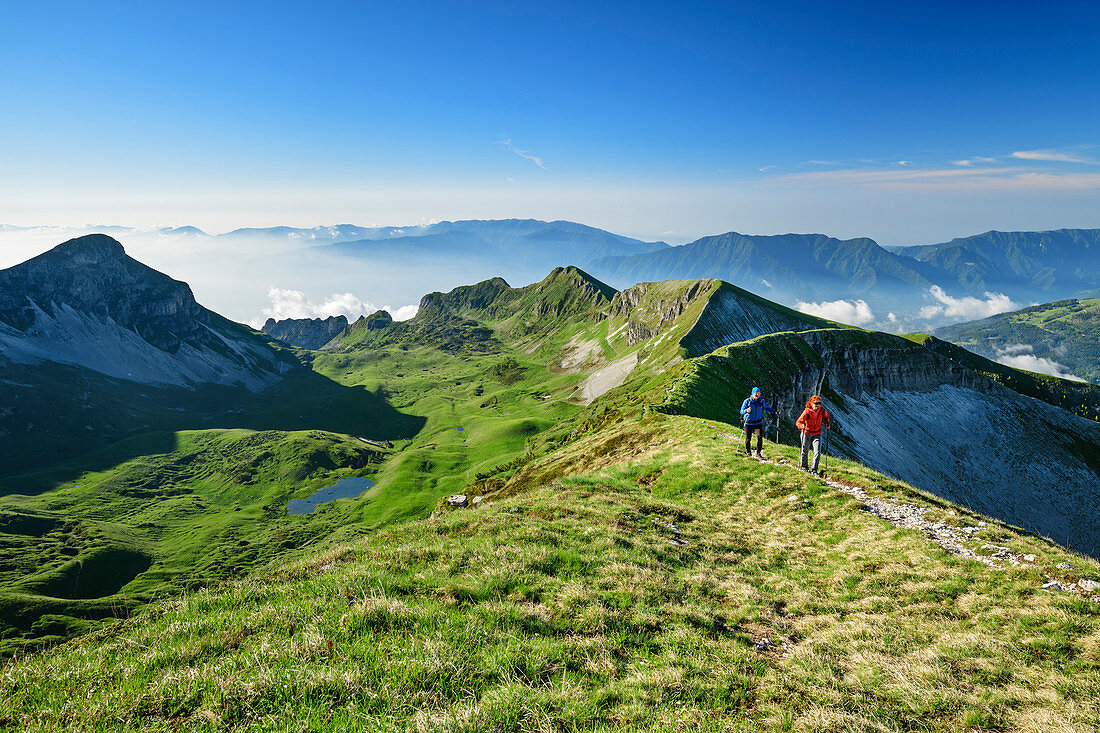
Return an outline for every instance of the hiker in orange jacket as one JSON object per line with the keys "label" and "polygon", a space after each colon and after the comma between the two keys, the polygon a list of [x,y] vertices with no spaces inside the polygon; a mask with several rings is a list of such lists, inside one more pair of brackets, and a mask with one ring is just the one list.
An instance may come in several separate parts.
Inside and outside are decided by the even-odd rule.
{"label": "hiker in orange jacket", "polygon": [[827,411],[823,406],[820,395],[813,395],[807,403],[804,410],[796,421],[796,425],[801,432],[800,470],[810,470],[807,464],[808,452],[812,446],[813,452],[812,473],[818,475],[820,455],[822,429],[830,427],[830,417]]}

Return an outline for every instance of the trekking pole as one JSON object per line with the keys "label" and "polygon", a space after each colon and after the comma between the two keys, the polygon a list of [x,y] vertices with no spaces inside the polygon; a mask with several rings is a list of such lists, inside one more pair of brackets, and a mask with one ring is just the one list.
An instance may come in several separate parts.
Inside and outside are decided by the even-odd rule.
{"label": "trekking pole", "polygon": [[825,447],[825,473],[827,476],[828,466],[829,445],[830,437],[830,431],[829,427],[826,427],[825,432],[826,432]]}

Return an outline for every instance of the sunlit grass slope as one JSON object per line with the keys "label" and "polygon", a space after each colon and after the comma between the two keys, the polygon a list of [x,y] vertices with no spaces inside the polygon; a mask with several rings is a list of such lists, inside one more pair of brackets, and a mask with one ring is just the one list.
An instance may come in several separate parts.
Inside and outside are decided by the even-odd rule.
{"label": "sunlit grass slope", "polygon": [[[740,730],[931,731],[984,730],[1091,731],[1100,723],[1100,605],[1076,595],[1039,591],[1044,573],[1098,575],[1098,564],[990,520],[979,532],[981,539],[1040,557],[1033,568],[1002,570],[948,556],[920,533],[895,528],[805,473],[740,457],[718,426],[696,418],[657,415],[619,422],[536,458],[540,480],[477,509],[441,513],[259,570],[250,577],[147,607],[132,618],[47,652],[9,662],[0,674],[0,725],[15,729],[187,730]],[[833,476],[880,496],[924,504],[929,515],[951,524],[976,524],[979,518],[856,465],[840,464]],[[793,448],[769,447],[771,453],[793,461]]]}

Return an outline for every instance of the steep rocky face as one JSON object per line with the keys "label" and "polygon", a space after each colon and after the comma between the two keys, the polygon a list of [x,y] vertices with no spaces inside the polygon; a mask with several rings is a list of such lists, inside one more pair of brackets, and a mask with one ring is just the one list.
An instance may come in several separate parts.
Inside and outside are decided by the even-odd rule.
{"label": "steep rocky face", "polygon": [[29,261],[0,272],[0,321],[21,332],[32,329],[39,314],[54,318],[61,307],[67,306],[75,311],[100,318],[109,318],[122,327],[133,331],[150,344],[163,351],[175,353],[185,341],[210,342],[203,326],[208,319],[206,310],[197,304],[188,285],[170,278],[126,256],[121,244],[107,235],[96,234],[73,239]]}
{"label": "steep rocky face", "polygon": [[727,347],[692,362],[692,371],[672,392],[672,410],[736,422],[736,410],[752,385],[762,386],[771,404],[784,407],[781,434],[784,442],[798,443],[798,432],[792,425],[808,395],[821,394],[834,421],[830,436],[830,453],[855,460],[934,494],[1052,538],[1078,551],[1100,557],[1100,425],[1046,403],[1020,394],[920,343],[882,333],[832,329],[769,336]]}
{"label": "steep rocky face", "polygon": [[718,282],[713,280],[698,280],[684,283],[675,283],[669,288],[670,283],[639,283],[618,293],[612,302],[610,308],[610,317],[623,316],[627,317],[627,343],[633,345],[657,335],[663,328],[680,318],[684,313],[698,298],[707,294]]}
{"label": "steep rocky face", "polygon": [[385,329],[393,323],[393,318],[386,310],[379,310],[369,316],[365,317],[361,317],[365,328],[370,331],[377,331]]}
{"label": "steep rocky face", "polygon": [[307,349],[319,349],[345,330],[349,326],[346,316],[340,315],[322,319],[286,319],[278,321],[269,318],[261,330],[271,336],[291,345]]}
{"label": "steep rocky face", "polygon": [[787,308],[726,283],[721,283],[712,292],[703,311],[689,333],[681,339],[681,345],[690,357],[708,353],[721,346],[781,331],[801,331],[837,325],[826,320]]}
{"label": "steep rocky face", "polygon": [[100,233],[70,240],[39,256],[0,272],[0,355],[20,364],[50,361],[86,367],[108,375],[153,384],[191,385],[196,383],[241,384],[256,391],[272,383],[292,365],[249,330],[201,307],[188,286],[127,257],[121,243]]}

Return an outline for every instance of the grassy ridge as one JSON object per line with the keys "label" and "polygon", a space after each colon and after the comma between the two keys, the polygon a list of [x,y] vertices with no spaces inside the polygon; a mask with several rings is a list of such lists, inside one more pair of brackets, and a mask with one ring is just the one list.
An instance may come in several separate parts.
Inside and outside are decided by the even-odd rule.
{"label": "grassy ridge", "polygon": [[[251,577],[152,606],[126,622],[40,655],[8,662],[0,678],[0,725],[25,729],[186,729],[645,730],[1091,730],[1100,720],[1100,605],[1075,596],[1037,591],[1044,574],[1067,559],[1084,575],[1100,574],[1097,564],[992,521],[979,538],[1040,556],[1034,568],[997,570],[948,556],[918,533],[894,528],[805,474],[740,458],[705,420],[660,415],[603,429],[541,459],[557,477],[490,504],[396,527],[256,573]],[[882,496],[921,502],[944,523],[971,524],[978,519],[855,465],[842,464],[836,476]],[[773,451],[793,460],[793,451],[779,446]]]}

